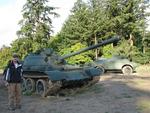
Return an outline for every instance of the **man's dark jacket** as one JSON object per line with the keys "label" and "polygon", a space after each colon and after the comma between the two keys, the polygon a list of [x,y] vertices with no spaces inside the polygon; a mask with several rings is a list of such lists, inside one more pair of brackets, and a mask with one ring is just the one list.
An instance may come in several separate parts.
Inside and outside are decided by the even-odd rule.
{"label": "man's dark jacket", "polygon": [[[22,66],[18,61],[17,64],[18,62],[18,67],[16,68],[13,62],[14,61],[9,61],[9,62],[7,66],[4,71],[3,76],[4,74],[4,80],[5,80],[9,83],[21,83],[22,77]],[[6,75],[8,68],[9,70],[9,77],[10,75],[9,80],[6,80]]]}

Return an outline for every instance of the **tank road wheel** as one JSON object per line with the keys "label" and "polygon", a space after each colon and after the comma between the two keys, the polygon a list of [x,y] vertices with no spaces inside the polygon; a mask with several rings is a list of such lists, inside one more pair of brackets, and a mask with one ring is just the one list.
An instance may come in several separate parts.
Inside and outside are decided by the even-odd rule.
{"label": "tank road wheel", "polygon": [[130,66],[123,66],[122,71],[123,74],[126,75],[131,75],[133,71],[132,67]]}
{"label": "tank road wheel", "polygon": [[31,92],[35,91],[35,81],[33,79],[29,78],[28,77],[25,81],[26,85],[26,90],[29,92]]}
{"label": "tank road wheel", "polygon": [[36,84],[36,90],[37,94],[42,95],[40,96],[45,97],[46,96],[46,92],[47,88],[46,81],[41,79],[39,79]]}
{"label": "tank road wheel", "polygon": [[22,79],[21,88],[23,92],[26,91],[26,82],[25,78]]}

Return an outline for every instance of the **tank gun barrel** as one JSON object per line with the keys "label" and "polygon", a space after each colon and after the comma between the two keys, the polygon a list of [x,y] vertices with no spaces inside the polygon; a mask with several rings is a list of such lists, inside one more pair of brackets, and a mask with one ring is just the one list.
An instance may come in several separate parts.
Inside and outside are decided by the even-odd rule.
{"label": "tank gun barrel", "polygon": [[110,44],[114,42],[116,42],[120,40],[119,36],[114,36],[116,37],[113,37],[109,39],[107,39],[95,45],[90,46],[86,48],[84,48],[76,52],[75,52],[62,56],[60,60],[62,60],[70,57],[73,56],[77,55],[86,51],[98,48],[98,47]]}

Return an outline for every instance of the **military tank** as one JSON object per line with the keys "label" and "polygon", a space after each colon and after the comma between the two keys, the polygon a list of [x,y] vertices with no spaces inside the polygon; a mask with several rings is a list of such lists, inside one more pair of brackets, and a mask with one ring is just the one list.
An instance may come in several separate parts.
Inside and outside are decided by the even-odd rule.
{"label": "military tank", "polygon": [[66,87],[82,85],[90,83],[94,83],[98,81],[100,77],[104,72],[103,73],[103,69],[89,66],[81,66],[83,67],[76,65],[69,65],[65,60],[65,59],[70,57],[84,52],[87,51],[98,48],[98,47],[102,46],[115,42],[119,40],[119,37],[112,37],[112,38],[105,40],[95,45],[89,46],[91,47],[84,48],[76,52],[75,52],[62,56],[57,55],[51,48],[45,49],[42,51],[34,53],[32,53],[26,56],[23,62],[23,89],[28,91],[29,92],[35,92],[43,97],[49,94],[51,94],[58,91],[59,90],[64,87]]}

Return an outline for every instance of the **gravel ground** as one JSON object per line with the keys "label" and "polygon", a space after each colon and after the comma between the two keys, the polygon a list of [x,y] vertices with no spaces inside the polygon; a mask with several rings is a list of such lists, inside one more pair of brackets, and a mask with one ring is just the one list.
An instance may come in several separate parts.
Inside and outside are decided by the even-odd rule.
{"label": "gravel ground", "polygon": [[79,90],[74,90],[74,93],[72,93],[66,96],[49,96],[45,98],[40,97],[34,94],[35,95],[29,96],[25,96],[25,94],[22,98],[22,109],[20,110],[11,111],[7,110],[7,89],[4,87],[2,79],[0,79],[0,113],[150,113],[150,75],[148,74],[140,75],[136,74],[131,76],[124,76],[119,74],[107,73],[102,76],[100,81],[96,84],[95,85],[84,88],[78,89]]}

